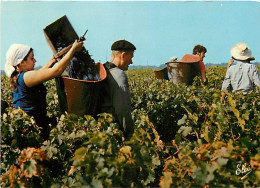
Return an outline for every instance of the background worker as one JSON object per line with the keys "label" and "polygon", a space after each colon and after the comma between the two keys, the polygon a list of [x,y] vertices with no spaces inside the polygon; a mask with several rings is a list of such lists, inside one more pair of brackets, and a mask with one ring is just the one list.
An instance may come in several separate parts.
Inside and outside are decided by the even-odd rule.
{"label": "background worker", "polygon": [[121,129],[124,133],[125,137],[129,137],[133,133],[134,123],[131,114],[131,104],[129,87],[128,82],[128,78],[124,71],[127,70],[129,65],[132,64],[132,59],[134,56],[134,51],[136,48],[133,44],[128,41],[124,40],[120,40],[113,43],[111,47],[112,52],[110,62],[106,62],[104,65],[107,72],[107,77],[104,82],[104,91],[102,92],[104,101],[102,103],[101,111],[104,112],[111,113],[119,124]]}
{"label": "background worker", "polygon": [[207,49],[203,46],[198,44],[198,45],[195,46],[193,50],[193,54],[199,56],[200,58],[199,65],[201,73],[202,80],[204,85],[206,85],[208,82],[206,75],[206,70],[203,60],[207,51]]}
{"label": "background worker", "polygon": [[232,60],[230,66],[227,70],[225,78],[222,85],[222,91],[221,102],[223,103],[226,95],[225,90],[229,90],[231,85],[232,87],[232,92],[241,91],[245,94],[254,90],[254,85],[256,85],[260,87],[260,79],[257,67],[249,62],[255,58],[250,55],[252,55],[251,50],[247,44],[243,43],[238,43],[231,48],[231,52]]}
{"label": "background worker", "polygon": [[[170,56],[169,62],[176,62],[177,61],[177,57],[173,56],[171,58]],[[167,69],[167,75],[169,80],[171,81],[171,75]]]}
{"label": "background worker", "polygon": [[56,66],[52,67],[52,66],[56,61],[54,58],[47,62],[47,64],[38,70],[34,70],[34,68],[36,61],[34,57],[34,53],[32,48],[26,45],[20,44],[15,44],[11,45],[7,52],[6,57],[5,72],[8,77],[10,77],[10,80],[13,91],[13,106],[16,108],[20,108],[29,115],[34,117],[37,125],[42,128],[40,136],[41,135],[45,141],[49,136],[48,127],[49,123],[53,123],[53,120],[56,121],[47,117],[46,102],[46,97],[47,91],[43,83],[44,82],[49,80],[62,74],[65,69],[68,65],[75,52],[79,51],[82,48],[83,42],[79,42],[75,41],[72,47],[68,52],[59,62]]}

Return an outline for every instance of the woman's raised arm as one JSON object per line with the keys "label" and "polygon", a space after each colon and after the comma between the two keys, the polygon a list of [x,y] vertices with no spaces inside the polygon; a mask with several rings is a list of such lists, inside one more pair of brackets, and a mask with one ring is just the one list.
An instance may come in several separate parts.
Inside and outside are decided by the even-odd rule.
{"label": "woman's raised arm", "polygon": [[38,70],[27,71],[24,75],[24,81],[27,87],[32,87],[41,83],[45,81],[47,81],[60,75],[61,75],[69,64],[75,52],[80,51],[83,45],[83,42],[78,42],[77,40],[73,43],[72,47],[67,53],[59,62],[55,67],[49,68],[51,67],[47,65],[51,64],[49,60],[46,65],[40,69]]}

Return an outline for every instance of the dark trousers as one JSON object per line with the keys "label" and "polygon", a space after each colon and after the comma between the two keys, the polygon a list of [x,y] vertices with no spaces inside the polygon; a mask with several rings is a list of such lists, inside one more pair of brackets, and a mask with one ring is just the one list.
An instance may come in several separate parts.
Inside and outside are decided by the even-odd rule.
{"label": "dark trousers", "polygon": [[51,118],[47,116],[47,115],[43,113],[44,114],[40,113],[36,113],[31,115],[33,116],[35,120],[37,125],[42,128],[41,131],[41,135],[40,133],[41,137],[45,140],[48,140],[49,138],[50,131],[51,129],[49,125],[50,123],[52,127],[57,125],[57,122],[55,118]]}

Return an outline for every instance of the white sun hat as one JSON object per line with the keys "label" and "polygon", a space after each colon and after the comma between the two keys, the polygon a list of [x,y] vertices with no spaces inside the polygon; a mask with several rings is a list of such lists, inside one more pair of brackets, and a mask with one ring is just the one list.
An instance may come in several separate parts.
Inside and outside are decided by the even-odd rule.
{"label": "white sun hat", "polygon": [[6,54],[5,72],[8,77],[11,77],[12,74],[15,70],[15,66],[19,65],[23,60],[25,57],[29,52],[31,48],[32,47],[26,46],[28,45],[18,44],[12,44],[8,50]]}
{"label": "white sun hat", "polygon": [[251,57],[252,53],[250,47],[244,43],[243,44],[242,42],[237,44],[232,47],[230,52],[231,52],[232,57],[238,60],[243,60],[254,59],[254,58],[252,55]]}
{"label": "white sun hat", "polygon": [[171,58],[170,56],[169,62],[173,62],[177,60],[177,57],[173,56]]}

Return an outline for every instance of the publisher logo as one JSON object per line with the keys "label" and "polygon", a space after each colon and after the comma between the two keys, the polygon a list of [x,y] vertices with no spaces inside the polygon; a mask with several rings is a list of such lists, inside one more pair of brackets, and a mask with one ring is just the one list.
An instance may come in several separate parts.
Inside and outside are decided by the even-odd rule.
{"label": "publisher logo", "polygon": [[252,170],[250,165],[247,165],[245,162],[244,164],[240,163],[238,165],[237,163],[236,175],[242,175],[241,180],[245,179],[249,174]]}

